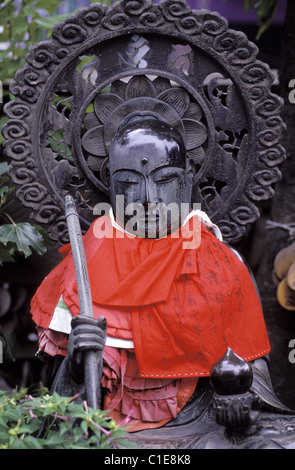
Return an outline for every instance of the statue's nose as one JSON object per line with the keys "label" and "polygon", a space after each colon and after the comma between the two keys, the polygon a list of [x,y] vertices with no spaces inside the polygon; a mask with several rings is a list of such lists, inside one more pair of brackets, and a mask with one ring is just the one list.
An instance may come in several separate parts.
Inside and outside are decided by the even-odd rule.
{"label": "statue's nose", "polygon": [[157,204],[159,201],[159,197],[158,199],[156,188],[154,184],[146,178],[144,182],[143,189],[142,200],[142,204],[146,207],[150,204]]}

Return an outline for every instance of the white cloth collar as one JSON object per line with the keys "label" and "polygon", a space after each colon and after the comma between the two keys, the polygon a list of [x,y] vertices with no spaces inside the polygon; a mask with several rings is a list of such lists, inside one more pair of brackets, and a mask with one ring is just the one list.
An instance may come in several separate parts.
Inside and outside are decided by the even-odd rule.
{"label": "white cloth collar", "polygon": [[[199,210],[192,210],[188,215],[183,222],[182,226],[184,226],[188,221],[191,217],[196,216],[206,227],[211,228],[214,232],[215,236],[221,241],[223,241],[223,238],[220,230],[217,225],[212,223],[210,219],[206,213],[198,209]],[[136,237],[136,235],[128,232],[116,222],[113,212],[112,208],[110,208],[109,214],[111,221],[113,227],[122,232],[130,236]],[[156,240],[160,240],[160,238],[158,239],[154,239]]]}

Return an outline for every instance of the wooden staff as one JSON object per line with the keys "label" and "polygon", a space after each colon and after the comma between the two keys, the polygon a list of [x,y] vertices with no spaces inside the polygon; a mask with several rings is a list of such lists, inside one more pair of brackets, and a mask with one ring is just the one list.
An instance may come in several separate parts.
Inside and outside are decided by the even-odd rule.
{"label": "wooden staff", "polygon": [[[91,292],[86,259],[79,219],[73,198],[68,194],[65,199],[65,212],[70,240],[71,247],[74,263],[78,291],[80,310],[80,315],[93,318],[93,312]],[[84,368],[86,392],[87,402],[89,406],[95,409],[99,408],[101,403],[101,384],[102,360],[98,364],[98,355],[96,351],[84,351]]]}

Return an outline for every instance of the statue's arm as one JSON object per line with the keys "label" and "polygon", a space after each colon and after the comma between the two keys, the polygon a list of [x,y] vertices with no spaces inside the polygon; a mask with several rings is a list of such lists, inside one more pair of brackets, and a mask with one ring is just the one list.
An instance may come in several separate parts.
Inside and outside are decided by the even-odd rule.
{"label": "statue's arm", "polygon": [[[98,364],[102,360],[102,356],[105,343],[106,333],[106,320],[102,317],[95,319],[87,317],[77,316],[72,319],[71,326],[71,331],[68,338],[68,348],[67,355],[63,358],[59,356],[51,358],[53,381],[51,388],[51,392],[56,392],[63,396],[73,396],[79,394],[76,400],[78,402],[83,401],[85,397],[84,357],[84,351],[96,351],[99,356]],[[44,357],[44,352],[40,354]]]}

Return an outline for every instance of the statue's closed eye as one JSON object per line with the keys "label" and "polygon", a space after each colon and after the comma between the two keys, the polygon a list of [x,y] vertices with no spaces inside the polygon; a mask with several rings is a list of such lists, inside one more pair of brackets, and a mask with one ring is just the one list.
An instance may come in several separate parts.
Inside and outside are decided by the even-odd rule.
{"label": "statue's closed eye", "polygon": [[178,178],[179,176],[179,174],[177,173],[170,173],[166,174],[163,174],[158,176],[154,178],[154,182],[157,183],[166,183],[171,182]]}
{"label": "statue's closed eye", "polygon": [[131,177],[123,177],[121,178],[116,179],[117,183],[119,183],[128,186],[128,185],[132,185],[139,184],[139,180]]}

